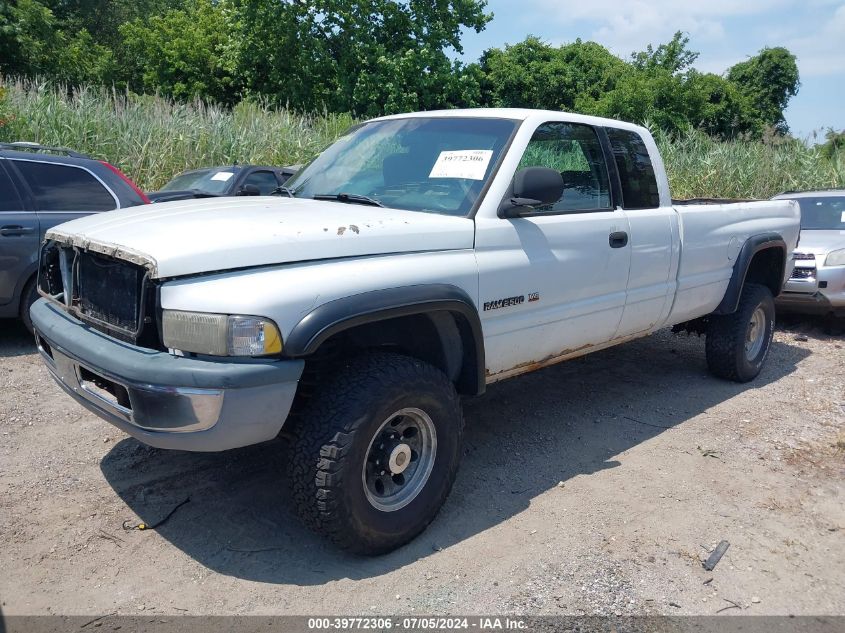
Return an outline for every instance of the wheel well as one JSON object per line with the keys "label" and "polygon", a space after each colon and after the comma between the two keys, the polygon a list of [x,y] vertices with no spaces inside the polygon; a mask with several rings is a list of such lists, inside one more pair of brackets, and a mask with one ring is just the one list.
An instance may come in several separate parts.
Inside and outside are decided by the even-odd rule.
{"label": "wheel well", "polygon": [[755,253],[747,269],[744,283],[754,283],[766,286],[771,290],[773,296],[779,296],[782,287],[785,261],[783,249],[775,246],[761,250]]}
{"label": "wheel well", "polygon": [[24,282],[20,286],[20,290],[19,294],[17,298],[18,309],[19,313],[23,308],[23,304],[27,297],[27,291],[29,288],[31,283],[35,283],[37,278],[37,269],[26,277]]}
{"label": "wheel well", "polygon": [[479,384],[478,369],[479,356],[472,330],[465,317],[459,313],[441,310],[416,314],[400,316],[363,324],[339,332],[322,342],[314,354],[306,358],[306,373],[309,367],[322,369],[341,358],[356,355],[367,349],[389,350],[422,360],[440,369],[455,385],[459,394],[476,395],[483,391],[484,383]]}

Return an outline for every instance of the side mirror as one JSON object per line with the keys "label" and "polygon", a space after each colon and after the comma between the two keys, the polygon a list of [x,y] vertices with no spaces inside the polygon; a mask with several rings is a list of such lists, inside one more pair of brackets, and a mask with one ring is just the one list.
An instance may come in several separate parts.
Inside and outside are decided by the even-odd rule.
{"label": "side mirror", "polygon": [[257,185],[249,184],[244,184],[239,190],[236,195],[243,196],[260,196],[261,192]]}
{"label": "side mirror", "polygon": [[529,167],[518,171],[514,176],[512,197],[504,199],[499,209],[499,217],[518,217],[527,211],[531,210],[535,207],[552,204],[558,201],[563,194],[564,186],[562,175],[554,169],[543,167]]}

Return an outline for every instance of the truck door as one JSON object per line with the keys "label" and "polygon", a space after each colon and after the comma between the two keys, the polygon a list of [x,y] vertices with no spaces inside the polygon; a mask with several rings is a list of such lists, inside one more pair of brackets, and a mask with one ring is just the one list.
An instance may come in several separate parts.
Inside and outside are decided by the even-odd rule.
{"label": "truck door", "polygon": [[614,128],[605,128],[619,179],[622,206],[628,219],[631,256],[630,274],[627,286],[625,309],[616,336],[622,337],[654,329],[664,322],[671,308],[675,292],[680,243],[678,217],[672,206],[662,206],[654,166],[645,143],[636,131]]}
{"label": "truck door", "polygon": [[565,188],[562,196],[555,204],[538,208],[520,218],[476,217],[476,255],[479,267],[480,307],[484,332],[488,374],[503,377],[534,363],[544,362],[609,341],[615,334],[623,312],[630,260],[630,249],[627,245],[628,222],[625,213],[614,206],[605,152],[595,129],[588,125],[565,122],[549,122],[538,126],[530,139],[517,169],[535,166],[552,168],[562,173]]}
{"label": "truck door", "polygon": [[5,168],[6,159],[0,159],[0,305],[5,305],[13,301],[37,266],[39,238],[39,223],[37,214],[32,209],[27,207]]}

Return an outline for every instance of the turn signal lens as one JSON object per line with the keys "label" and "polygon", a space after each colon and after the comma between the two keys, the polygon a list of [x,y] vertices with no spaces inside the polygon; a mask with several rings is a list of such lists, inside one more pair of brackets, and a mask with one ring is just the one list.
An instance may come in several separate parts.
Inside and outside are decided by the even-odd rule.
{"label": "turn signal lens", "polygon": [[230,356],[257,356],[281,352],[282,347],[280,335],[275,325],[270,321],[255,317],[229,316],[229,325],[228,352]]}

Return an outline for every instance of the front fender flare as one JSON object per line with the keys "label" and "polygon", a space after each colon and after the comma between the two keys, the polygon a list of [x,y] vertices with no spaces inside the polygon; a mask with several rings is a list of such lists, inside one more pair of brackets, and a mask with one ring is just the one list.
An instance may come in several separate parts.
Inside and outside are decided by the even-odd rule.
{"label": "front fender flare", "polygon": [[302,318],[291,330],[284,343],[284,354],[295,359],[310,356],[329,338],[341,332],[355,327],[398,317],[439,312],[448,312],[460,315],[465,321],[474,343],[474,352],[466,355],[463,362],[471,362],[475,367],[475,393],[483,393],[485,386],[485,360],[483,334],[478,309],[465,291],[451,284],[424,284],[371,291],[334,300],[318,306]]}

